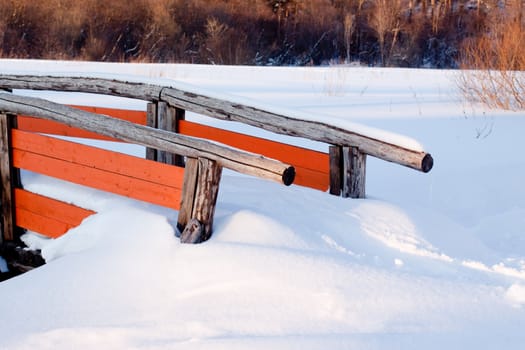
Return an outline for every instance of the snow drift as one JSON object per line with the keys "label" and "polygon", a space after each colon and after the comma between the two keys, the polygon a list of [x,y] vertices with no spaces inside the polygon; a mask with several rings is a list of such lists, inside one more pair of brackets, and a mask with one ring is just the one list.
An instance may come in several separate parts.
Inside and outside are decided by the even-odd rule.
{"label": "snow drift", "polygon": [[[173,235],[177,212],[28,173],[23,173],[24,188],[98,211],[62,238],[48,241],[30,233],[23,237],[33,247],[42,249],[47,265],[0,284],[0,349],[64,349],[75,348],[140,349],[261,348],[451,349],[520,348],[525,340],[522,329],[525,319],[525,190],[522,185],[525,163],[517,153],[525,146],[521,133],[525,125],[523,113],[498,111],[462,103],[450,71],[352,68],[273,68],[122,64],[2,60],[2,71],[29,69],[40,72],[71,70],[102,75],[117,73],[174,80],[249,98],[281,108],[292,108],[343,122],[355,122],[419,140],[437,161],[429,175],[371,158],[367,170],[367,200],[351,200],[296,186],[287,187],[225,171],[216,208],[215,231],[210,241],[200,245],[181,245]],[[63,102],[144,109],[143,102],[86,95],[17,91]],[[223,124],[191,114],[187,117],[280,139],[284,137],[236,124]],[[301,140],[285,140],[324,151],[327,145]],[[143,154],[142,148],[125,146],[127,153]]]}

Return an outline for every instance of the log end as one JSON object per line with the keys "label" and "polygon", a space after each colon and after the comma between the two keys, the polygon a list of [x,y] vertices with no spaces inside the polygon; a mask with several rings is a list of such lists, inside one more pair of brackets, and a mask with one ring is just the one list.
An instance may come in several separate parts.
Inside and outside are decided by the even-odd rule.
{"label": "log end", "polygon": [[291,167],[286,168],[284,172],[283,171],[282,179],[283,183],[287,186],[291,185],[294,182],[295,178],[295,169],[293,166],[289,166]]}
{"label": "log end", "polygon": [[428,173],[432,168],[434,163],[433,159],[431,155],[427,153],[424,157],[421,164],[421,169],[424,173]]}

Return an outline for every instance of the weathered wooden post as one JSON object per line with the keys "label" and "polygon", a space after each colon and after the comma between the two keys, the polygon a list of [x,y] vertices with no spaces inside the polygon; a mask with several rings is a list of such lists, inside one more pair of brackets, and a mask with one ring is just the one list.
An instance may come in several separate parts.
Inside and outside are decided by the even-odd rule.
{"label": "weathered wooden post", "polygon": [[360,152],[358,148],[354,147],[342,147],[343,152],[343,180],[342,197],[347,198],[365,198],[366,176],[366,154]]}
{"label": "weathered wooden post", "polygon": [[11,114],[0,113],[0,169],[1,191],[2,231],[2,235],[0,235],[0,243],[4,241],[10,241],[14,240],[15,222],[14,187],[15,183],[20,181],[19,176],[19,172],[14,170],[12,161],[11,136],[11,129],[16,127],[16,116]]}
{"label": "weathered wooden post", "polygon": [[[147,125],[154,128],[178,133],[178,120],[184,120],[185,116],[185,110],[173,107],[162,101],[154,103],[149,103],[147,109]],[[146,151],[146,159],[154,160],[171,165],[184,166],[184,156],[177,155],[164,151],[160,151],[149,148]]]}
{"label": "weathered wooden post", "polygon": [[331,146],[329,150],[330,162],[330,193],[338,196],[340,195],[345,198],[365,198],[366,193],[365,189],[366,181],[366,154],[360,151],[355,147],[351,147]]}
{"label": "weathered wooden post", "polygon": [[[288,186],[292,184],[295,178],[295,168],[287,164],[259,155],[201,139],[186,136],[163,130],[154,129],[123,120],[84,111],[41,99],[0,93],[0,111],[8,111],[22,115],[29,115],[79,128],[117,139],[132,142],[154,149],[187,156],[189,160],[185,170],[179,168],[176,174],[177,180],[169,186],[177,193],[168,199],[169,204],[176,208],[173,202],[180,198],[178,228],[182,231],[181,242],[194,243],[205,241],[211,236],[215,209],[223,167],[248,175],[275,181]],[[26,157],[15,152],[33,151],[34,143],[25,147],[22,139],[25,132],[17,130],[14,134],[15,156],[16,163],[12,163],[9,156],[12,150],[10,137],[12,133],[10,127],[16,120],[4,114],[0,126],[3,139],[0,149],[4,153],[1,159],[3,163],[1,169],[4,189],[2,193],[10,197],[3,202],[6,213],[3,217],[8,219],[13,217],[13,181],[16,177],[12,165],[32,171],[41,172],[50,176],[76,181],[80,184],[86,184],[83,176],[73,179],[62,174],[72,171],[58,171],[48,172],[48,167],[40,166],[43,162],[38,161],[34,163],[21,161]],[[119,166],[115,168],[110,160],[107,165],[103,165],[100,170],[108,170],[112,173],[119,173],[123,168]],[[148,200],[142,195],[134,197],[128,190],[116,192],[134,198]],[[105,181],[97,181],[105,184],[89,185],[106,191]],[[58,157],[66,162],[69,158],[70,150]],[[143,180],[155,183],[156,174]],[[184,173],[182,188],[180,186],[180,173]],[[4,227],[12,227],[15,221],[11,220]],[[164,194],[166,187],[155,190]],[[83,164],[92,169],[93,162]],[[99,159],[105,156],[94,156]],[[12,229],[7,229],[12,235]],[[56,156],[52,155],[45,160]],[[172,169],[176,167],[166,167]]]}
{"label": "weathered wooden post", "polygon": [[188,158],[185,169],[182,195],[177,226],[178,230],[181,231],[181,242],[186,243],[199,243],[205,241],[211,237],[212,231],[214,213],[219,189],[219,184],[223,168],[214,161],[204,158]]}
{"label": "weathered wooden post", "polygon": [[[148,103],[147,106],[147,117],[146,122],[147,126],[153,128],[157,129],[157,105],[154,103]],[[146,150],[146,159],[156,161],[157,159],[157,151],[155,148],[147,147]]]}
{"label": "weathered wooden post", "polygon": [[330,184],[329,193],[336,196],[340,196],[342,189],[342,184],[341,182],[343,177],[342,170],[343,166],[342,161],[342,147],[336,146],[329,146],[329,155],[330,167],[329,165],[330,173]]}

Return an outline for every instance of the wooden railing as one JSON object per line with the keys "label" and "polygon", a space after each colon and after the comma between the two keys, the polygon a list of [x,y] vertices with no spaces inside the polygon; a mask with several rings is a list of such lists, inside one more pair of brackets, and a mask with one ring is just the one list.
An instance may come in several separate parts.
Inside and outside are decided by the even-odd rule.
{"label": "wooden railing", "polygon": [[[177,119],[174,129],[180,134],[214,141],[273,159],[277,159],[285,163],[293,165],[295,169],[295,177],[294,184],[324,191],[329,189],[330,174],[328,153],[316,151],[271,140],[213,127],[182,119]],[[76,128],[69,127],[63,124],[28,116],[18,115],[18,129],[26,131],[73,137],[116,141],[114,139]],[[118,119],[123,119],[141,125],[148,125],[148,112],[144,111],[128,110],[87,106],[72,106],[72,107],[93,113],[103,114]],[[149,159],[159,160],[154,155],[150,155]],[[160,160],[166,163],[172,163],[168,159]],[[155,108],[149,108],[151,113]]]}
{"label": "wooden railing", "polygon": [[[195,215],[195,200],[184,200],[196,193],[195,182],[200,177],[195,175],[188,181],[187,172],[204,173],[208,182],[220,177],[220,171],[215,171],[204,164],[208,161],[216,164],[218,169],[226,167],[243,173],[279,181],[287,185],[295,179],[295,183],[346,197],[365,198],[366,156],[370,155],[424,172],[430,171],[434,163],[431,155],[418,149],[414,149],[325,123],[295,117],[292,113],[274,112],[252,106],[248,106],[235,101],[171,87],[144,83],[85,77],[6,75],[0,74],[0,89],[23,89],[94,93],[133,98],[149,101],[148,112],[126,111],[88,107],[73,108],[5,93],[0,95],[0,110],[20,115],[18,122],[20,130],[75,136],[115,139],[137,143],[147,147],[147,159],[175,165],[184,166],[184,157],[188,157],[183,183],[180,187],[182,198],[179,226],[182,230]],[[200,124],[185,120],[185,110],[224,120],[236,121],[277,133],[324,142],[330,144],[328,153],[319,152]],[[240,152],[232,147],[279,160],[275,161],[256,155]],[[204,224],[208,236],[211,231],[211,225]],[[231,146],[227,147],[206,140],[210,140]],[[111,118],[98,113],[112,115]]]}
{"label": "wooden railing", "polygon": [[[433,158],[429,153],[416,149],[411,149],[398,144],[322,122],[302,119],[292,113],[284,114],[246,105],[235,101],[202,94],[198,92],[171,87],[145,83],[85,77],[10,75],[0,74],[0,87],[15,89],[47,90],[94,93],[140,99],[163,104],[173,108],[172,118],[183,117],[186,110],[214,118],[230,121],[236,121],[277,133],[286,135],[295,136],[330,144],[330,193],[346,197],[361,198],[365,196],[366,156],[368,155],[424,172],[430,171],[433,166]],[[161,117],[164,122],[155,126],[162,128],[163,124],[169,126],[170,122]]]}
{"label": "wooden railing", "polygon": [[[46,226],[58,226],[68,229],[77,222],[79,216],[92,214],[71,209],[65,212],[75,212],[75,220],[63,220],[56,214],[43,216],[41,211],[37,213],[30,205],[34,202],[46,203],[46,212],[53,203],[49,200],[21,190],[17,178],[16,169],[25,169],[87,186],[170,207],[179,210],[178,227],[183,231],[181,240],[194,242],[205,240],[211,235],[214,211],[222,168],[229,168],[238,172],[280,182],[288,186],[294,181],[295,168],[281,162],[205,140],[185,136],[77,109],[40,99],[0,93],[0,126],[2,133],[0,140],[2,159],[0,166],[2,186],[3,237],[8,240],[12,239],[15,225],[31,229]],[[135,143],[165,152],[173,153],[187,157],[186,167],[182,168],[116,153],[17,129],[17,115],[27,115],[60,123],[115,139]],[[46,232],[50,237],[63,233],[61,229],[57,231]]]}

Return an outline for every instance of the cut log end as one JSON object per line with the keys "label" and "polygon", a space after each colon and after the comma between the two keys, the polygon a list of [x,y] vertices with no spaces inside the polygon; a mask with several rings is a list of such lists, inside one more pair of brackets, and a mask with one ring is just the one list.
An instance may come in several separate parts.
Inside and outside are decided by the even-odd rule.
{"label": "cut log end", "polygon": [[295,172],[295,168],[292,166],[291,166],[286,169],[285,170],[282,176],[282,180],[285,185],[288,186],[292,184],[294,182],[296,173]]}
{"label": "cut log end", "polygon": [[424,173],[428,173],[432,168],[433,166],[433,159],[431,155],[427,153],[424,157],[421,164],[421,169]]}

